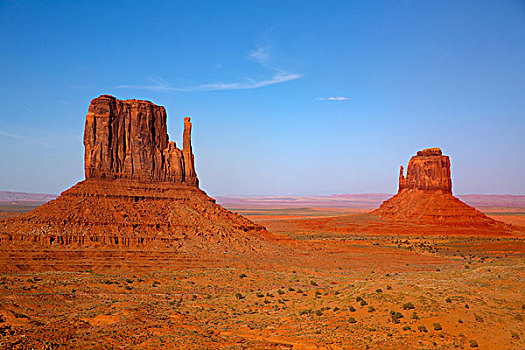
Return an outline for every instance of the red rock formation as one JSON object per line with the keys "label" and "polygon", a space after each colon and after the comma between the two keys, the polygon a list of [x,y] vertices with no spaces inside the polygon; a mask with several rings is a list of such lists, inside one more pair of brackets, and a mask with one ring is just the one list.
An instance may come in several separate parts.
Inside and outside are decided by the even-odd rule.
{"label": "red rock formation", "polygon": [[452,195],[452,188],[449,156],[442,156],[442,151],[438,148],[431,148],[420,151],[410,159],[406,178],[403,174],[403,165],[400,169],[398,194],[384,202],[374,213],[393,220],[427,223],[446,224],[458,226],[484,226],[491,225],[501,227],[505,225],[488,217],[474,208],[464,203]]}
{"label": "red rock formation", "polygon": [[191,146],[191,124],[189,116],[184,121],[184,146],[183,151],[177,148],[175,142],[169,142],[166,123],[166,112],[164,107],[156,105],[148,101],[136,100],[121,101],[107,94],[92,100],[86,119],[84,138],[85,154],[85,173],[86,179],[94,178],[105,179],[133,179],[145,181],[184,183],[194,186],[199,186],[193,163],[193,156]]}
{"label": "red rock formation", "polygon": [[450,172],[450,161],[448,156],[443,156],[442,151],[438,148],[432,148],[417,152],[417,155],[411,158],[408,166],[406,179],[403,175],[403,167],[401,167],[400,175],[399,188],[404,189],[437,190],[452,193],[451,177]]}
{"label": "red rock formation", "polygon": [[[168,141],[165,108],[147,101],[133,100],[122,101],[106,94],[92,100],[86,119],[84,138],[86,179],[64,192],[60,196],[29,213],[0,222],[0,242],[22,243],[26,242],[47,245],[94,245],[107,244],[123,246],[132,246],[159,243],[182,249],[197,251],[210,250],[217,252],[226,249],[250,250],[262,242],[274,239],[264,228],[239,215],[224,209],[198,187],[191,144],[191,124],[189,116],[184,121],[183,150],[178,149],[175,143]],[[245,244],[249,241],[259,243]]]}

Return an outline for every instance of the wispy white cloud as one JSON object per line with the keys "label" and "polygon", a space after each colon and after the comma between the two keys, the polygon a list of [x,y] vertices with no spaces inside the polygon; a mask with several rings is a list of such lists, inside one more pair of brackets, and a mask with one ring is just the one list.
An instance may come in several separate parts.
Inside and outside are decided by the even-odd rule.
{"label": "wispy white cloud", "polygon": [[115,87],[119,89],[134,89],[151,90],[167,92],[183,92],[206,91],[237,90],[254,89],[277,84],[298,79],[303,76],[299,74],[278,72],[272,78],[264,80],[257,80],[246,78],[245,81],[225,83],[221,82],[217,83],[208,83],[195,86],[182,88],[175,87],[162,83],[157,83],[149,85],[120,85]]}
{"label": "wispy white cloud", "polygon": [[345,101],[349,99],[346,97],[336,96],[338,97],[317,97],[316,100],[320,100],[335,101]]}
{"label": "wispy white cloud", "polygon": [[[207,83],[194,86],[184,87],[174,87],[161,77],[155,76],[148,78],[151,84],[137,85],[131,85],[125,84],[114,87],[120,89],[151,90],[165,92],[186,92],[209,91],[238,90],[254,89],[282,83],[294,80],[300,79],[303,75],[295,73],[287,72],[277,67],[269,67],[270,55],[268,49],[263,47],[257,47],[257,49],[249,53],[248,58],[258,63],[273,72],[273,76],[267,79],[257,80],[247,77],[240,81],[234,82],[225,82]],[[219,63],[218,68],[223,67]]]}
{"label": "wispy white cloud", "polygon": [[257,47],[257,49],[249,53],[248,58],[262,65],[266,65],[269,61],[270,57],[269,49],[264,47]]}

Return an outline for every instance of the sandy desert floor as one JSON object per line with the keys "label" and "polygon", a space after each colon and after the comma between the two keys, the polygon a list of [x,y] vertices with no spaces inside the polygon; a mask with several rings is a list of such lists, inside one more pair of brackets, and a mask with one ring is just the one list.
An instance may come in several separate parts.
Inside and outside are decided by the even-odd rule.
{"label": "sandy desert floor", "polygon": [[[326,218],[333,215],[358,214],[354,209],[301,209],[237,210],[256,222],[266,225],[269,230],[294,238],[293,245],[298,255],[263,264],[233,258],[162,265],[163,254],[142,253],[142,260],[149,260],[149,268],[108,269],[99,263],[61,271],[48,268],[38,271],[0,272],[0,349],[130,348],[151,349],[156,348],[293,349],[525,349],[525,243],[523,234],[503,237],[490,236],[395,234],[361,234],[324,231],[303,225],[305,218]],[[492,217],[515,224],[523,223],[524,214],[515,210],[511,213],[500,208]]]}

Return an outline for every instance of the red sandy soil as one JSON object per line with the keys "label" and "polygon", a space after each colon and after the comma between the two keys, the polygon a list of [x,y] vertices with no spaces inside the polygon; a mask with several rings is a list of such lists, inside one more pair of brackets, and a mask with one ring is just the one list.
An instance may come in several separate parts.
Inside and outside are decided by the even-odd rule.
{"label": "red sandy soil", "polygon": [[[168,246],[127,247],[104,245],[81,248],[73,246],[50,246],[42,248],[31,244],[3,245],[0,254],[0,348],[13,349],[127,348],[302,349],[469,349],[477,343],[479,349],[523,349],[525,345],[525,241],[520,227],[503,235],[492,232],[477,235],[473,229],[392,223],[360,212],[326,208],[244,209],[241,213],[258,224],[264,224],[275,237],[283,237],[255,254],[230,252],[198,256],[181,254]],[[319,225],[324,220],[331,222],[331,226]]]}

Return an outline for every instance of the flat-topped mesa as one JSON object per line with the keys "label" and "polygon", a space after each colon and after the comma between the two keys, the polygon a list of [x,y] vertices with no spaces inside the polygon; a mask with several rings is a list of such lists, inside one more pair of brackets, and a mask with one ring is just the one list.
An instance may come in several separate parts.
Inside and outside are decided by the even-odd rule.
{"label": "flat-topped mesa", "polygon": [[92,100],[86,118],[84,137],[85,155],[85,173],[86,179],[94,178],[105,179],[130,179],[148,182],[162,182],[183,183],[198,187],[198,181],[194,166],[194,159],[191,147],[191,126],[190,117],[185,117],[184,126],[183,150],[177,148],[175,142],[169,142],[169,138],[167,133],[166,112],[165,108],[143,100],[119,100],[109,95],[103,95]]}
{"label": "flat-topped mesa", "polygon": [[405,189],[413,189],[429,191],[441,190],[442,192],[452,193],[452,186],[450,168],[450,161],[448,156],[443,156],[442,151],[438,148],[430,148],[417,152],[417,155],[411,158],[408,165],[406,178],[403,174],[403,165],[400,169],[399,182],[399,192]]}

